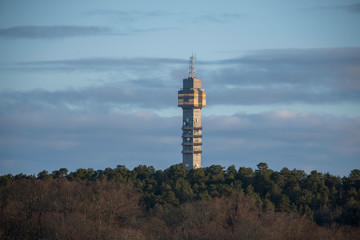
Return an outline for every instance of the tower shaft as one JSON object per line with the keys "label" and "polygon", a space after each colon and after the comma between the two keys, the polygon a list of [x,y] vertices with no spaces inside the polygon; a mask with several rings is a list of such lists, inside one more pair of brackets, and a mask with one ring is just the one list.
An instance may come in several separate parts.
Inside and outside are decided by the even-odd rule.
{"label": "tower shaft", "polygon": [[182,150],[183,156],[183,162],[188,169],[195,168],[201,168],[202,139],[202,135],[201,114],[201,109],[191,108],[183,108],[183,126],[182,128],[183,132],[182,136],[183,142],[182,140],[183,152]]}

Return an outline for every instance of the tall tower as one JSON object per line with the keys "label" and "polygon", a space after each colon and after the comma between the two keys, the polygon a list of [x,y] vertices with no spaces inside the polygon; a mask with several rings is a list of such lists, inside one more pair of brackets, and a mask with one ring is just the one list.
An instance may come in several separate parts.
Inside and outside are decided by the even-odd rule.
{"label": "tall tower", "polygon": [[201,80],[195,77],[195,56],[190,57],[189,70],[189,75],[187,79],[183,79],[183,87],[178,93],[178,107],[182,107],[183,111],[182,136],[182,144],[183,148],[182,152],[183,156],[183,162],[187,169],[199,168],[201,167],[202,139],[201,109],[206,106],[206,92],[201,87]]}

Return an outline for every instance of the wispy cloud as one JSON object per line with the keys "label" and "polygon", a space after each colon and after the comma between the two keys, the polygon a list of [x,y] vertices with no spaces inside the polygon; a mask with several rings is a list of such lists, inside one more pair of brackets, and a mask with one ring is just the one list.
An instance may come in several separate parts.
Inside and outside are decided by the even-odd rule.
{"label": "wispy cloud", "polygon": [[97,16],[111,18],[118,22],[124,22],[126,23],[135,22],[140,19],[147,18],[154,18],[161,17],[169,15],[167,12],[158,10],[150,11],[124,11],[120,10],[102,9],[96,9],[98,10],[93,10],[84,12],[85,15],[93,17],[99,17]]}
{"label": "wispy cloud", "polygon": [[157,28],[138,28],[130,29],[129,32],[136,33],[153,32],[166,31],[170,31],[181,30],[181,28],[173,27],[159,27]]}
{"label": "wispy cloud", "polygon": [[96,57],[94,58],[72,59],[57,60],[45,61],[40,61],[20,62],[15,64],[9,67],[18,70],[51,70],[58,70],[65,71],[76,70],[105,71],[111,69],[152,69],[165,68],[165,66],[178,65],[182,65],[187,64],[187,61],[183,59],[169,58],[116,58]]}
{"label": "wispy cloud", "polygon": [[342,5],[324,6],[320,6],[316,7],[306,8],[298,9],[298,11],[310,11],[327,10],[337,10],[350,12],[355,13],[360,13],[360,3],[355,3],[357,4]]}
{"label": "wispy cloud", "polygon": [[243,16],[244,18],[244,14],[232,13],[203,13],[205,14],[201,14],[193,19],[198,22],[200,22],[198,21],[205,23],[228,23],[242,18]]}
{"label": "wispy cloud", "polygon": [[360,3],[355,4],[344,7],[349,11],[357,13],[360,13]]}
{"label": "wispy cloud", "polygon": [[103,9],[95,10],[84,12],[85,15],[95,17],[99,16],[104,17],[111,18],[118,22],[131,23],[144,20],[145,19],[153,19],[167,17],[172,17],[174,21],[176,18],[180,18],[186,16],[187,21],[199,23],[227,23],[241,19],[245,15],[240,13],[232,12],[199,12],[195,13],[183,12],[175,12],[177,11],[170,12],[158,10],[150,11],[127,11],[117,10]]}
{"label": "wispy cloud", "polygon": [[268,49],[251,51],[245,53],[243,57],[215,61],[203,62],[201,63],[208,64],[225,64],[223,65],[240,63],[249,64],[260,64],[264,63],[271,64],[282,64],[286,63],[293,64],[309,64],[307,65],[316,64],[339,63],[346,63],[350,62],[357,63],[360,61],[360,47],[350,47],[346,48],[324,48],[302,49],[276,49],[266,50]]}
{"label": "wispy cloud", "polygon": [[210,12],[200,12],[198,13],[189,15],[185,14],[187,13],[181,14],[187,16],[181,21],[189,22],[197,24],[226,24],[231,22],[236,21],[244,17],[245,15],[246,14],[234,13],[230,13]]}
{"label": "wispy cloud", "polygon": [[111,29],[106,27],[92,26],[68,26],[64,25],[52,26],[37,26],[25,25],[23,26],[18,26],[6,28],[0,28],[0,37],[9,38],[23,38],[38,39],[42,38],[49,39],[82,36],[110,35],[115,34]]}
{"label": "wispy cloud", "polygon": [[90,26],[67,26],[63,25],[53,26],[38,26],[25,25],[21,26],[17,26],[6,28],[0,28],[0,38],[14,38],[37,39],[49,39],[64,38],[75,37],[98,36],[107,35],[120,36],[124,36],[132,34],[148,32],[170,31],[179,30],[179,28],[164,27],[152,28],[129,28],[125,29],[120,32],[108,27]]}

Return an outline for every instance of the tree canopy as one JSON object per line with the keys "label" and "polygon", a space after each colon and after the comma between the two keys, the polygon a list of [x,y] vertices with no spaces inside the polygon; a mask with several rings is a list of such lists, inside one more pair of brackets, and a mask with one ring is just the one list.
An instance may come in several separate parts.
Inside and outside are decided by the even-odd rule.
{"label": "tree canopy", "polygon": [[[99,209],[99,214],[106,214],[105,218],[121,218],[127,221],[135,221],[132,217],[136,218],[146,213],[159,220],[166,218],[166,212],[189,211],[185,209],[199,209],[203,206],[220,204],[231,203],[229,211],[236,215],[225,221],[237,221],[236,212],[233,208],[238,203],[236,199],[246,202],[249,206],[266,215],[282,214],[298,216],[316,224],[320,226],[346,225],[354,227],[360,227],[360,170],[356,169],[345,177],[334,176],[330,174],[313,171],[308,174],[301,170],[284,168],[279,171],[271,170],[266,163],[259,163],[255,169],[231,166],[226,169],[218,164],[203,168],[189,170],[182,164],[173,165],[164,170],[157,170],[151,166],[140,165],[131,170],[122,165],[104,170],[85,169],[81,168],[71,173],[65,167],[51,172],[42,171],[35,176],[22,174],[0,176],[1,215],[5,216],[2,220],[0,234],[5,237],[10,226],[15,229],[25,223],[15,217],[25,214],[23,221],[30,217],[37,225],[35,217],[41,218],[48,213],[70,216],[76,219],[86,212],[85,207],[76,201],[89,201],[89,205]],[[227,227],[235,231],[237,223],[233,222]],[[94,215],[89,221],[103,221]],[[130,205],[136,212],[125,212]],[[109,229],[113,222],[103,222]],[[34,234],[44,234],[45,228]],[[22,208],[22,213],[11,213]],[[119,209],[113,213],[109,208]]]}

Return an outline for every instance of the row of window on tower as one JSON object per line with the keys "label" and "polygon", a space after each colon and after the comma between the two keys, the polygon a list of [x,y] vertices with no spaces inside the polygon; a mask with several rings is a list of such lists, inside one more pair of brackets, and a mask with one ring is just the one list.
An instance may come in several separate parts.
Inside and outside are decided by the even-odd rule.
{"label": "row of window on tower", "polygon": [[183,151],[201,151],[201,147],[199,146],[184,146],[183,149]]}
{"label": "row of window on tower", "polygon": [[[187,143],[201,143],[201,141],[197,138],[196,138],[186,137],[188,138],[184,138],[184,142]],[[190,140],[195,139],[192,141]]]}
{"label": "row of window on tower", "polygon": [[194,134],[193,131],[189,130],[191,131],[184,131],[184,135],[200,135],[201,134],[200,130],[196,129],[198,130],[194,130]]}
{"label": "row of window on tower", "polygon": [[[191,126],[190,123],[191,123],[189,119],[187,118],[186,118],[183,124],[185,126]],[[197,117],[193,122],[193,124],[200,122],[199,121],[199,120]]]}

